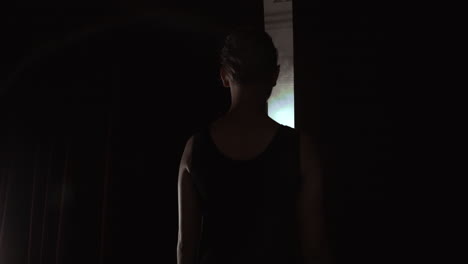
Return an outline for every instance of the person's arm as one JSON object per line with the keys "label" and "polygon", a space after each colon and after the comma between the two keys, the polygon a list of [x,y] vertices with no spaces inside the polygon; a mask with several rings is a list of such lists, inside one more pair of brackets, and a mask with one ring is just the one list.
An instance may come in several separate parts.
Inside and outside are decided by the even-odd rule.
{"label": "person's arm", "polygon": [[312,140],[305,132],[300,132],[300,139],[301,167],[302,187],[299,195],[298,212],[300,227],[301,251],[303,256],[304,264],[320,264],[331,263],[323,222],[324,218],[323,206],[322,177],[318,156]]}
{"label": "person's arm", "polygon": [[199,201],[196,192],[195,187],[190,174],[191,164],[191,158],[193,137],[188,140],[183,153],[179,167],[178,186],[178,200],[179,222],[177,249],[177,264],[194,264],[200,240],[202,217]]}

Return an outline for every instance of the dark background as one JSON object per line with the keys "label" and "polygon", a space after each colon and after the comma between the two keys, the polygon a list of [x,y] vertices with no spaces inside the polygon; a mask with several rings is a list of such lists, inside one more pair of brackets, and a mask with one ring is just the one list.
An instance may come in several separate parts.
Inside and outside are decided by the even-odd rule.
{"label": "dark background", "polygon": [[[34,5],[17,1],[15,5],[2,9],[5,13],[2,33],[0,105],[0,264],[42,263],[123,263],[132,262],[175,263],[177,235],[177,170],[184,145],[189,136],[215,118],[229,106],[229,96],[219,83],[217,56],[225,36],[233,27],[243,24],[263,25],[262,0],[199,2],[139,1],[96,2],[70,1],[60,4],[44,1]],[[386,8],[369,1],[314,1],[297,0],[293,2],[294,18],[295,92],[296,126],[316,136],[324,167],[328,226],[331,245],[337,263],[383,263],[391,258],[387,241],[383,182],[391,175],[389,91],[385,44]]]}

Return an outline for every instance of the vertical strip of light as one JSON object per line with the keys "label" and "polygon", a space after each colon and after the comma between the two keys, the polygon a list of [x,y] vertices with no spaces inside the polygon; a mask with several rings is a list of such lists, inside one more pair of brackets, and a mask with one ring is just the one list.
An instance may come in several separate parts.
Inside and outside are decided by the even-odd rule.
{"label": "vertical strip of light", "polygon": [[268,101],[268,115],[277,122],[290,127],[294,127],[294,78],[293,43],[293,23],[292,0],[264,0],[264,16],[265,30],[272,38],[274,43],[278,50],[278,62],[280,65],[280,74],[276,85],[273,89],[271,96]]}

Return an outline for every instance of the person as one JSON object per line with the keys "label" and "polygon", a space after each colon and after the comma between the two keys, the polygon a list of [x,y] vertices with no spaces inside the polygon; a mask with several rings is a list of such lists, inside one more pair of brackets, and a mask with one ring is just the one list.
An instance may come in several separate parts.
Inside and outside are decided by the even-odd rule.
{"label": "person", "polygon": [[277,81],[280,69],[277,51],[270,36],[263,30],[244,28],[235,31],[226,37],[220,56],[221,60],[220,75],[223,86],[231,90],[231,104],[229,110],[221,117],[200,130],[188,139],[180,161],[178,186],[179,225],[177,251],[177,264],[212,264],[285,263],[289,264],[324,263],[328,261],[323,233],[321,177],[317,155],[310,136],[303,132],[280,124],[267,115],[267,101]]}

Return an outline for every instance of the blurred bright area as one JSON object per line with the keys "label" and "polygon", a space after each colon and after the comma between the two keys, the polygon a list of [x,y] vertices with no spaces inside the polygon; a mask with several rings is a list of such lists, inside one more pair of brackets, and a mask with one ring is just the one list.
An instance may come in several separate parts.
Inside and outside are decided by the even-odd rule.
{"label": "blurred bright area", "polygon": [[294,83],[293,38],[292,0],[264,0],[264,13],[265,29],[272,38],[274,43],[278,50],[278,62],[280,66],[280,74],[276,85],[273,89],[272,94],[268,102],[268,115],[277,122],[290,127],[294,128]]}

